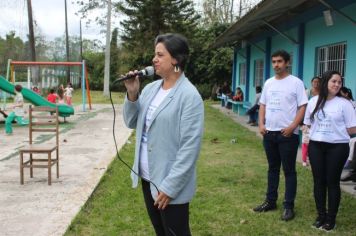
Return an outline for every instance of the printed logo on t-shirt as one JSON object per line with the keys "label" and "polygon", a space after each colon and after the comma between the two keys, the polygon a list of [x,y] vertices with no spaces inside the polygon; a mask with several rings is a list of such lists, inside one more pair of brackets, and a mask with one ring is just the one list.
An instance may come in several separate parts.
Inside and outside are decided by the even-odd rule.
{"label": "printed logo on t-shirt", "polygon": [[323,114],[323,112],[319,110],[316,115],[318,120],[316,132],[318,133],[327,134],[331,134],[335,132],[333,132],[332,123],[332,119],[331,115],[325,112]]}
{"label": "printed logo on t-shirt", "polygon": [[270,96],[268,101],[268,105],[267,108],[272,112],[278,112],[282,110],[281,105],[281,101],[283,94],[281,91],[270,91]]}

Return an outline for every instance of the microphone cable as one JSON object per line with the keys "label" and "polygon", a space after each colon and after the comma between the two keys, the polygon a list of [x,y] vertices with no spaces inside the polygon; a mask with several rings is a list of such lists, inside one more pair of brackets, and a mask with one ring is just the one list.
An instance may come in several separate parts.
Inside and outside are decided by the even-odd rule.
{"label": "microphone cable", "polygon": [[156,189],[159,194],[159,191],[157,185],[153,182],[152,181],[145,178],[141,176],[141,175],[131,168],[129,164],[123,160],[119,154],[119,152],[115,135],[116,114],[116,112],[112,98],[112,92],[110,87],[109,89],[109,93],[110,101],[112,106],[113,112],[113,137],[115,145],[116,153],[116,157],[130,170],[137,176],[147,182],[151,183]]}
{"label": "microphone cable", "polygon": [[[109,94],[110,102],[112,106],[113,112],[113,137],[115,145],[116,151],[116,157],[130,170],[137,176],[143,180],[150,183],[154,186],[158,193],[160,192],[158,189],[157,185],[154,182],[143,177],[141,175],[131,168],[129,164],[123,160],[119,154],[119,152],[115,135],[116,114],[116,112],[112,98],[112,91],[111,89],[116,82],[115,80],[110,87],[109,85]],[[176,236],[175,232],[171,228],[167,226],[168,229],[173,236]],[[162,211],[164,210],[159,210]]]}

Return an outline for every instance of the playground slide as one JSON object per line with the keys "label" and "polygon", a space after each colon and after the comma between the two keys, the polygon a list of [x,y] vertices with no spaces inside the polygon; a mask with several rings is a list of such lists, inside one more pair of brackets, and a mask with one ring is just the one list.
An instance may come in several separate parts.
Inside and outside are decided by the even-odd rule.
{"label": "playground slide", "polygon": [[[21,92],[24,98],[29,101],[33,104],[37,106],[45,106],[54,107],[58,106],[59,115],[62,117],[69,117],[69,116],[74,114],[74,110],[73,107],[63,104],[55,104],[48,101],[44,98],[31,90],[26,88],[23,88]],[[14,85],[7,81],[4,77],[0,76],[0,89],[11,94],[15,94],[14,91]]]}

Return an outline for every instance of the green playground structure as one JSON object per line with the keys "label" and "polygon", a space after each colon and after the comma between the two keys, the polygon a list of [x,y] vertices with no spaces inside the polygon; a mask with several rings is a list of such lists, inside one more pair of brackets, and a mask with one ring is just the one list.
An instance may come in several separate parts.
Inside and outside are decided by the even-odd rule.
{"label": "green playground structure", "polygon": [[[55,104],[48,101],[44,98],[38,94],[27,88],[23,88],[21,92],[24,98],[36,106],[45,106],[54,107],[58,106],[59,116],[64,117],[69,117],[69,116],[74,114],[74,110],[73,107],[63,104]],[[8,93],[15,95],[14,89],[14,85],[5,79],[4,77],[0,76],[0,89],[3,90]]]}

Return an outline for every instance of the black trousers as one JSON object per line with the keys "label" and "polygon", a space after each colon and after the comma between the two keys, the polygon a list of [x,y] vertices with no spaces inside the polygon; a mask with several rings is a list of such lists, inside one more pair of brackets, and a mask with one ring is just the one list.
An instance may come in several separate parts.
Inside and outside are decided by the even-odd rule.
{"label": "black trousers", "polygon": [[283,136],[280,131],[268,131],[263,138],[263,143],[267,158],[268,162],[268,183],[267,187],[266,200],[272,202],[276,202],[278,197],[278,191],[281,165],[282,165],[285,178],[285,189],[284,202],[283,204],[285,209],[294,209],[294,201],[296,196],[297,186],[296,159],[298,148],[299,140],[297,134],[293,134],[289,137]]}
{"label": "black trousers", "polygon": [[183,204],[170,204],[163,210],[158,210],[156,206],[154,206],[154,200],[152,197],[150,189],[150,183],[146,181],[142,180],[142,187],[146,208],[150,218],[152,224],[155,230],[157,236],[190,236],[191,234],[189,224],[189,203]]}
{"label": "black trousers", "polygon": [[[319,215],[326,215],[330,220],[335,220],[338,210],[341,198],[340,179],[343,167],[349,152],[349,143],[341,143],[335,144],[323,142],[317,142],[311,140],[308,148],[314,183],[314,196],[317,210]],[[328,208],[326,208],[326,196],[328,199]]]}

